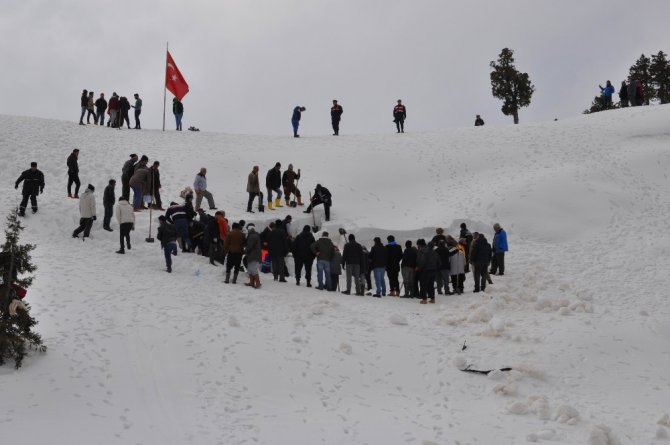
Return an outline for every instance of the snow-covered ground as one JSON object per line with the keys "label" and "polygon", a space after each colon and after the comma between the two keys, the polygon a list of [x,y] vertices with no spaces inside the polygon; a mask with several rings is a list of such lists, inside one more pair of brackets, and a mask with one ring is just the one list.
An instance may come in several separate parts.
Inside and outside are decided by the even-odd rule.
{"label": "snow-covered ground", "polygon": [[[301,138],[121,130],[32,118],[0,116],[0,215],[15,207],[20,196],[12,187],[20,172],[35,159],[47,177],[38,215],[27,214],[23,241],[35,243],[36,280],[27,297],[49,350],[31,357],[17,373],[10,365],[0,369],[0,418],[2,443],[189,444],[516,444],[530,442],[601,445],[667,444],[670,424],[657,424],[670,410],[670,313],[668,299],[670,256],[669,106],[657,106],[614,111],[543,124],[463,129],[419,134],[350,135]],[[317,223],[336,235],[339,226],[366,242],[393,232],[399,241],[432,235],[438,226],[455,235],[461,222],[492,237],[491,223],[498,222],[507,230],[510,246],[505,277],[496,277],[485,294],[473,294],[469,275],[464,296],[440,296],[436,305],[419,305],[417,301],[347,296],[277,283],[262,274],[262,290],[223,284],[222,267],[211,267],[202,256],[179,254],[172,275],[166,274],[159,244],[147,244],[149,213],[139,214],[131,252],[116,256],[118,233],[101,230],[103,188],[132,152],[160,161],[164,201],[175,200],[200,167],[207,166],[210,189],[232,222],[243,218],[263,227],[269,220],[292,213],[296,229],[312,221],[294,209],[246,215],[246,177],[253,165],[261,166],[261,176],[278,161],[303,169],[300,187],[306,195],[319,181],[333,192],[333,220],[324,226],[322,209],[317,208]],[[76,201],[66,198],[66,156],[79,147],[82,184],[95,184],[99,217],[87,242],[70,238],[79,218]],[[459,371],[464,363],[483,370],[511,366],[515,371],[482,376]]]}

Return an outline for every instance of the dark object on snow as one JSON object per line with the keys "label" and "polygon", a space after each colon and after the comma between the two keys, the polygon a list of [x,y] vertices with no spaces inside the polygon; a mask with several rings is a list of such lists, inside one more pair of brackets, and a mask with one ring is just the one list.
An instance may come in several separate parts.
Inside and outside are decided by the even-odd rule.
{"label": "dark object on snow", "polygon": [[201,131],[197,128],[193,126],[192,126],[187,129],[190,131],[195,131],[197,132]]}
{"label": "dark object on snow", "polygon": [[[468,365],[465,369],[462,369],[463,372],[467,372],[472,373],[487,375],[491,372],[495,370],[485,370],[487,371],[482,370],[478,370],[470,369],[472,365]],[[508,367],[507,368],[503,368],[497,369],[500,371],[506,372],[512,370],[512,368]]]}
{"label": "dark object on snow", "polygon": [[463,351],[467,349],[466,342],[465,340],[464,342],[461,350]]}

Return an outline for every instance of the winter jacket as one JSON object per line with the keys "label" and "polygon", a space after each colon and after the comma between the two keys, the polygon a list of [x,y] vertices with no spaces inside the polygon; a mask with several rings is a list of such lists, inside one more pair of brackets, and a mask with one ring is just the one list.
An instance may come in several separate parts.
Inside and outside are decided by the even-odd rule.
{"label": "winter jacket", "polygon": [[315,239],[313,235],[310,230],[304,230],[299,234],[297,235],[292,244],[292,251],[295,258],[305,262],[313,261],[315,257],[314,253],[310,247],[315,243]]}
{"label": "winter jacket", "polygon": [[436,248],[435,251],[438,256],[440,260],[440,266],[439,270],[449,270],[450,266],[450,254],[449,250],[446,246],[442,245]]}
{"label": "winter jacket", "polygon": [[504,229],[501,228],[495,233],[493,241],[496,247],[495,253],[506,252],[508,251],[508,246],[506,233]]}
{"label": "winter jacket", "polygon": [[207,183],[206,176],[205,176],[200,173],[198,173],[195,178],[194,183],[194,189],[197,193],[199,191],[203,191],[207,190]]}
{"label": "winter jacket", "polygon": [[218,223],[219,229],[219,235],[221,240],[224,241],[227,237],[230,231],[228,223],[225,218],[220,218],[216,219],[217,223]]}
{"label": "winter jacket", "polygon": [[181,219],[185,219],[190,222],[195,216],[195,212],[191,203],[189,202],[184,203],[186,204],[170,206],[166,212],[165,216],[168,222],[173,223],[177,220]]}
{"label": "winter jacket", "polygon": [[615,92],[615,88],[610,84],[605,87],[600,86],[601,91],[604,97],[611,97]]}
{"label": "winter jacket", "polygon": [[67,164],[68,170],[68,174],[71,175],[75,175],[79,173],[78,163],[78,159],[76,155],[73,153],[68,156],[66,164]]}
{"label": "winter jacket", "polygon": [[135,111],[141,111],[142,105],[142,99],[139,98],[135,100],[135,106],[134,104]]}
{"label": "winter jacket", "polygon": [[174,101],[173,102],[173,114],[177,115],[178,114],[183,114],[184,112],[184,108],[182,102],[178,100]]}
{"label": "winter jacket", "polygon": [[295,181],[300,178],[300,174],[296,172],[293,170],[286,170],[283,174],[282,179],[282,183],[283,187],[286,187],[295,185]]}
{"label": "winter jacket", "polygon": [[440,259],[436,251],[425,246],[421,251],[421,255],[419,255],[419,259],[417,263],[417,268],[421,271],[434,272],[440,269],[441,264]]}
{"label": "winter jacket", "polygon": [[88,94],[86,91],[82,93],[82,95],[80,99],[80,103],[81,107],[87,107],[88,103]]}
{"label": "winter jacket", "polygon": [[281,187],[281,171],[275,168],[271,168],[267,173],[266,178],[266,187],[269,189],[275,190]]}
{"label": "winter jacket", "polygon": [[243,253],[244,251],[245,238],[240,229],[232,229],[228,234],[224,242],[224,251],[231,253]]}
{"label": "winter jacket", "polygon": [[152,166],[150,169],[150,175],[152,183],[152,189],[153,195],[156,195],[155,191],[159,190],[162,186],[160,180],[160,173],[159,169]]}
{"label": "winter jacket", "polygon": [[143,195],[150,194],[151,186],[151,174],[149,169],[145,168],[139,168],[132,176],[129,181],[129,185],[134,188],[140,188]]}
{"label": "winter jacket", "polygon": [[104,112],[106,109],[108,104],[106,100],[103,98],[98,98],[95,103],[95,105],[97,112]]}
{"label": "winter jacket", "polygon": [[93,112],[94,110],[95,104],[94,100],[92,96],[89,96],[87,102],[87,110]]}
{"label": "winter jacket", "polygon": [[459,275],[465,273],[465,255],[462,250],[457,247],[453,247],[449,250],[450,256],[450,275]]}
{"label": "winter jacket", "polygon": [[109,206],[113,206],[116,200],[114,189],[114,185],[110,184],[105,187],[103,194],[103,206],[107,207]]}
{"label": "winter jacket", "polygon": [[42,172],[37,169],[34,172],[31,168],[27,170],[23,171],[15,183],[15,188],[18,188],[18,185],[23,181],[22,195],[30,194],[34,194],[37,195],[38,193],[43,191],[45,185],[44,180],[44,176]]}
{"label": "winter jacket", "polygon": [[380,243],[373,245],[370,251],[370,257],[372,264],[372,269],[379,268],[386,268],[387,264],[387,252],[384,246]]}
{"label": "winter jacket", "polygon": [[363,258],[363,251],[362,247],[358,242],[354,241],[350,241],[345,244],[342,255],[342,266],[351,265],[361,265]]}
{"label": "winter jacket", "polygon": [[130,223],[135,223],[135,217],[134,210],[131,204],[126,200],[122,200],[118,202],[116,207],[115,212],[116,219],[119,224]]}
{"label": "winter jacket", "polygon": [[321,261],[323,260],[331,262],[334,254],[334,246],[332,242],[329,238],[325,237],[321,237],[311,245],[311,250],[316,256],[317,260]]}
{"label": "winter jacket", "polygon": [[484,120],[480,117],[475,119],[475,126],[484,126],[485,124]]}
{"label": "winter jacket", "polygon": [[342,255],[339,251],[335,250],[330,265],[330,270],[331,274],[340,275],[342,274]]}
{"label": "winter jacket", "polygon": [[132,159],[128,159],[124,164],[122,168],[122,178],[129,179],[131,178],[134,172],[134,167],[136,163],[137,162]]}
{"label": "winter jacket", "polygon": [[417,250],[414,246],[406,248],[403,252],[403,254],[401,263],[401,267],[406,267],[415,268],[417,261]]}
{"label": "winter jacket", "polygon": [[168,243],[176,242],[177,238],[177,232],[175,226],[171,224],[167,223],[162,223],[159,227],[157,231],[157,238],[161,243],[161,247],[165,247]]}
{"label": "winter jacket", "polygon": [[331,205],[332,203],[332,198],[331,194],[327,188],[323,187],[317,187],[319,188],[315,188],[315,195],[314,195],[320,202],[325,204],[326,205]]}
{"label": "winter jacket", "polygon": [[209,217],[206,224],[205,232],[205,236],[207,240],[211,243],[217,243],[220,239],[220,231],[218,222],[215,217]]}
{"label": "winter jacket", "polygon": [[386,253],[387,257],[387,261],[386,270],[399,270],[401,261],[403,256],[403,252],[401,247],[395,242],[391,242],[385,246]]}
{"label": "winter jacket", "polygon": [[283,229],[275,227],[270,233],[268,237],[268,249],[270,254],[273,258],[284,257],[289,253],[289,245],[288,240],[286,234]]}
{"label": "winter jacket", "polygon": [[299,122],[301,119],[301,113],[300,106],[296,106],[293,110],[292,121],[297,122]]}
{"label": "winter jacket", "polygon": [[492,255],[492,249],[490,245],[484,236],[480,235],[478,239],[473,242],[472,251],[470,257],[470,262],[476,266],[486,266],[490,262]]}
{"label": "winter jacket", "polygon": [[395,105],[394,109],[393,110],[393,117],[394,117],[396,121],[404,121],[406,118],[406,107],[403,105]]}
{"label": "winter jacket", "polygon": [[343,112],[343,108],[339,104],[332,107],[331,108],[331,119],[337,121],[339,121]]}
{"label": "winter jacket", "polygon": [[80,198],[79,202],[80,216],[82,218],[91,218],[96,216],[96,205],[94,192],[87,188]]}
{"label": "winter jacket", "polygon": [[258,175],[252,171],[248,176],[247,189],[246,189],[248,193],[256,193],[256,194],[260,193],[260,189]]}
{"label": "winter jacket", "polygon": [[111,110],[119,110],[120,106],[119,96],[112,96],[109,101],[108,104],[108,108]]}
{"label": "winter jacket", "polygon": [[128,112],[131,107],[129,102],[128,102],[127,98],[123,97],[122,97],[119,102],[119,106],[124,115],[127,115]]}
{"label": "winter jacket", "polygon": [[618,92],[621,101],[626,102],[628,101],[628,87],[624,80],[621,86],[619,93]]}
{"label": "winter jacket", "polygon": [[245,250],[245,254],[248,262],[260,262],[262,258],[261,247],[261,242],[258,234],[254,232],[248,234]]}

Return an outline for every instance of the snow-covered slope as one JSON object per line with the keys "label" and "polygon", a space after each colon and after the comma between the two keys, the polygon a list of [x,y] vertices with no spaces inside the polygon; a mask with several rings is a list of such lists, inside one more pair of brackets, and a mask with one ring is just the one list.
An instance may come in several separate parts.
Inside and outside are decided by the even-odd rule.
{"label": "snow-covered slope", "polygon": [[[316,444],[516,444],[531,441],[589,445],[658,443],[667,428],[656,423],[669,410],[670,328],[668,293],[670,199],[669,107],[659,106],[615,111],[544,124],[497,128],[471,128],[433,133],[303,138],[118,130],[31,118],[0,116],[0,210],[1,215],[18,204],[13,180],[35,159],[47,177],[38,215],[27,215],[24,241],[38,244],[34,257],[39,269],[28,298],[50,351],[27,360],[19,373],[8,366],[0,369],[0,419],[3,440],[29,443],[166,444]],[[399,241],[432,235],[438,225],[454,235],[461,221],[491,237],[493,221],[507,228],[510,246],[505,277],[495,277],[486,294],[473,294],[469,275],[464,296],[439,297],[437,305],[421,306],[415,301],[347,296],[272,282],[262,274],[262,290],[223,284],[222,267],[212,267],[200,256],[179,254],[172,275],[166,274],[159,245],[145,243],[150,215],[139,214],[131,252],[116,256],[118,232],[105,233],[98,218],[91,239],[84,242],[69,237],[79,218],[76,201],[66,198],[66,157],[74,147],[80,149],[81,180],[96,185],[100,216],[102,191],[109,178],[119,176],[122,164],[132,152],[160,161],[165,202],[191,183],[198,167],[207,166],[210,189],[230,220],[247,219],[261,227],[273,218],[293,214],[296,229],[313,221],[293,208],[251,215],[244,213],[246,176],[254,164],[264,173],[277,161],[303,169],[300,187],[305,195],[318,181],[331,190],[334,203],[332,223],[322,223],[322,209],[317,209],[317,223],[335,234],[340,226],[364,241],[393,232]],[[512,366],[515,371],[482,376],[460,372],[463,362],[484,369]]]}

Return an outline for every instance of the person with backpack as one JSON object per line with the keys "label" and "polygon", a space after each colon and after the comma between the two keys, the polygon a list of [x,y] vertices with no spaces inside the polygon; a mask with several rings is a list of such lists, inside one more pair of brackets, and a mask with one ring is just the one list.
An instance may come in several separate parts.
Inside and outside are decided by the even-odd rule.
{"label": "person with backpack", "polygon": [[302,112],[306,111],[306,108],[302,106],[296,106],[293,110],[292,118],[291,120],[294,134],[294,138],[299,138],[298,130]]}
{"label": "person with backpack", "polygon": [[168,273],[172,273],[172,255],[177,256],[178,251],[177,236],[177,232],[176,227],[168,222],[166,216],[160,215],[158,219],[159,221],[159,227],[157,231],[157,239],[161,242],[161,246],[163,250]]}
{"label": "person with backpack", "polygon": [[491,259],[492,253],[492,249],[490,245],[483,234],[478,234],[477,239],[473,241],[472,250],[472,254],[470,259],[473,265],[474,291],[475,292],[485,291],[487,280],[487,269]]}
{"label": "person with backpack", "polygon": [[406,107],[402,104],[402,100],[398,99],[396,104],[393,109],[393,115],[397,130],[397,133],[404,133],[404,122],[406,118]]}
{"label": "person with backpack", "polygon": [[72,236],[74,238],[78,238],[79,233],[83,232],[83,239],[89,237],[93,222],[96,218],[96,203],[94,193],[95,188],[90,183],[81,197],[79,203],[80,217],[79,226],[73,231]]}
{"label": "person with backpack", "polygon": [[[68,180],[67,187],[68,197],[78,199],[79,197],[78,195],[81,183],[78,175],[79,171],[78,162],[79,149],[74,149],[67,159],[66,164],[68,168]],[[75,186],[75,192],[73,197],[71,190],[73,183]]]}
{"label": "person with backpack", "polygon": [[330,221],[330,209],[332,205],[332,196],[328,189],[324,187],[320,184],[317,184],[309,206],[307,208],[303,213],[310,213],[312,209],[318,205],[323,204],[325,212],[325,221]]}
{"label": "person with backpack", "polygon": [[373,297],[381,298],[382,296],[386,296],[385,271],[387,264],[387,252],[379,237],[374,237],[374,243],[370,251],[370,258],[372,265],[372,269],[374,277],[376,291]]}
{"label": "person with backpack", "polygon": [[267,172],[266,177],[267,201],[268,209],[273,210],[272,195],[273,190],[276,194],[276,198],[274,204],[276,208],[282,207],[281,202],[282,193],[281,188],[282,183],[281,178],[282,178],[281,171],[281,163],[277,162],[274,167]]}
{"label": "person with backpack", "polygon": [[342,266],[344,266],[346,271],[346,290],[341,292],[344,294],[349,295],[351,294],[352,278],[353,277],[356,295],[363,295],[361,283],[360,282],[361,268],[363,257],[363,248],[356,240],[354,234],[348,234],[348,242],[345,244],[342,255]]}
{"label": "person with backpack", "polygon": [[176,127],[176,131],[182,131],[182,119],[184,111],[183,103],[175,97],[173,100],[173,113],[175,117]]}
{"label": "person with backpack", "polygon": [[386,272],[388,276],[389,284],[389,295],[399,297],[400,295],[400,284],[398,279],[400,272],[400,264],[403,254],[402,248],[397,244],[393,235],[389,235],[387,238],[388,243],[385,247],[387,257]]}
{"label": "person with backpack", "polygon": [[30,169],[23,171],[19,177],[15,182],[15,189],[18,189],[19,184],[23,181],[22,194],[23,197],[19,207],[19,216],[25,216],[25,210],[29,199],[30,199],[33,213],[37,213],[38,209],[37,199],[37,195],[43,193],[45,185],[44,176],[42,172],[37,167],[37,162],[31,162]]}
{"label": "person with backpack", "polygon": [[120,241],[120,249],[115,253],[121,254],[125,253],[124,241],[127,248],[129,251],[131,249],[130,236],[130,232],[134,229],[135,217],[133,209],[129,202],[122,197],[120,197],[116,209],[115,216],[119,225],[120,235],[119,233]]}
{"label": "person with backpack", "polygon": [[[105,188],[103,194],[103,202],[104,212],[103,225],[103,229],[107,231],[113,231],[110,226],[115,200],[115,186],[116,182],[114,179],[110,179],[107,186]],[[127,203],[127,199],[125,202]]]}

